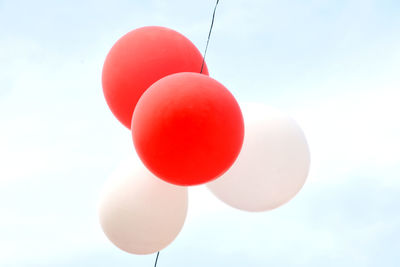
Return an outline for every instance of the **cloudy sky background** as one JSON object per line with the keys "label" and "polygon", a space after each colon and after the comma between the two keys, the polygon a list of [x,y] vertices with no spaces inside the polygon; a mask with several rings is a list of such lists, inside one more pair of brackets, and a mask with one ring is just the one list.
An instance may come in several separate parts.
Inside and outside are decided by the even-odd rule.
{"label": "cloudy sky background", "polygon": [[[207,57],[210,74],[231,90],[239,102],[258,101],[278,108],[294,117],[302,127],[308,139],[312,157],[310,177],[301,191],[289,204],[270,212],[253,214],[235,210],[220,202],[202,186],[191,188],[189,214],[183,230],[171,246],[161,252],[158,266],[392,266],[396,266],[400,249],[400,104],[400,1],[394,0],[225,1],[221,0]],[[115,167],[134,150],[130,134],[113,116],[104,101],[101,86],[101,70],[106,54],[117,39],[134,28],[149,25],[159,25],[172,28],[186,35],[202,52],[205,47],[214,1],[40,1],[0,0],[0,266],[153,266],[155,255],[137,256],[120,251],[109,242],[100,229],[97,217],[97,203],[101,187]]]}

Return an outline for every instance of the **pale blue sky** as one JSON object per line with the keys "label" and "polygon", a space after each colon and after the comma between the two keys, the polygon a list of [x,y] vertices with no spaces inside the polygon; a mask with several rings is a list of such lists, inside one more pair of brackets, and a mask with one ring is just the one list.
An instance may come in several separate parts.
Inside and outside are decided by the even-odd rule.
{"label": "pale blue sky", "polygon": [[[400,249],[400,119],[400,15],[400,1],[392,0],[227,1],[221,0],[207,56],[210,74],[229,88],[239,101],[257,101],[274,106],[292,115],[304,129],[311,148],[312,162],[310,176],[301,192],[288,204],[271,212],[255,214],[237,211],[221,203],[202,186],[190,190],[190,209],[184,228],[174,243],[161,253],[158,266],[256,266],[396,266]],[[101,231],[97,218],[97,200],[102,186],[113,169],[133,151],[130,133],[113,117],[104,100],[101,87],[101,69],[107,52],[118,38],[134,28],[149,25],[159,25],[172,28],[186,35],[204,52],[214,1],[34,1],[0,0],[0,266],[153,266],[155,255],[137,256],[120,251],[109,242]]]}

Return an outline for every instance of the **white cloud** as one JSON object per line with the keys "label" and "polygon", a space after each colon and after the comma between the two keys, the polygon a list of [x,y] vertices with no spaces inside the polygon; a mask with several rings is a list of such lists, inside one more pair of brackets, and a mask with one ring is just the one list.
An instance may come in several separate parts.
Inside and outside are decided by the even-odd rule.
{"label": "white cloud", "polygon": [[[307,135],[311,149],[312,159],[311,178],[340,183],[349,171],[359,169],[379,169],[392,168],[400,165],[398,154],[400,150],[400,124],[396,123],[400,109],[397,101],[400,97],[400,90],[396,84],[389,88],[367,89],[363,92],[341,94],[328,99],[321,100],[310,106],[296,111],[296,115]],[[387,179],[399,182],[392,174]]]}

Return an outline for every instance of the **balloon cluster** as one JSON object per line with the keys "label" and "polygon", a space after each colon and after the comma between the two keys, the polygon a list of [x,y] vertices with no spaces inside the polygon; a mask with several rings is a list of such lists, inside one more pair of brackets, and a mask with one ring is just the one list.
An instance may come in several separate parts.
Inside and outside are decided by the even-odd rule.
{"label": "balloon cluster", "polygon": [[119,167],[106,185],[100,204],[100,223],[107,237],[121,249],[134,254],[149,254],[163,249],[175,239],[184,224],[187,211],[188,186],[204,184],[221,200],[231,206],[245,211],[265,211],[278,207],[291,199],[302,188],[308,173],[310,158],[305,136],[295,121],[274,109],[258,104],[242,104],[243,114],[240,106],[227,88],[209,76],[201,54],[191,41],[176,31],[162,27],[151,26],[133,30],[117,41],[111,49],[105,60],[102,77],[103,91],[108,105],[117,119],[130,130],[137,155]]}

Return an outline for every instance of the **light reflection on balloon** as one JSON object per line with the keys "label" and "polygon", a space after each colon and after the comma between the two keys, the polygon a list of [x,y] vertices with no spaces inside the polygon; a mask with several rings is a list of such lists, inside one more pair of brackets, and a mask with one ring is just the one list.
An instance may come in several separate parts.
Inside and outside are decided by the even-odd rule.
{"label": "light reflection on balloon", "polygon": [[164,248],[174,240],[183,226],[187,214],[188,196],[186,187],[180,187],[169,184],[157,178],[147,170],[136,156],[122,164],[113,174],[108,182],[104,187],[104,191],[101,198],[99,212],[100,223],[105,234],[117,247],[127,252],[135,254],[148,254],[156,252]]}
{"label": "light reflection on balloon", "polygon": [[242,106],[245,123],[245,135],[242,149],[234,165],[221,177],[206,186],[221,200],[231,206],[245,211],[264,211],[276,208],[290,200],[302,187],[308,175],[310,160],[309,150],[304,133],[293,119],[274,109],[260,104],[248,104]]}

